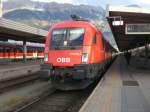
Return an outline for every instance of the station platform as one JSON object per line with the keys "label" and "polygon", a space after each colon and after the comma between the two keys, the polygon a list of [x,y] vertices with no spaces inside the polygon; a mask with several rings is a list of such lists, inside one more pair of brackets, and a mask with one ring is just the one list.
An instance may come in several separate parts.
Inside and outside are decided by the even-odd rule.
{"label": "station platform", "polygon": [[14,78],[20,77],[25,75],[29,75],[37,72],[40,70],[40,64],[43,62],[37,61],[28,61],[26,62],[15,62],[13,63],[12,61],[12,63],[0,65],[0,81],[7,80]]}
{"label": "station platform", "polygon": [[24,66],[33,65],[38,65],[43,62],[39,60],[30,60],[32,61],[28,61],[24,62],[22,61],[14,62],[4,63],[0,64],[0,70],[3,69],[15,68]]}
{"label": "station platform", "polygon": [[119,56],[108,70],[103,78],[89,97],[82,107],[79,112],[150,112],[150,69],[146,69],[141,66],[142,60],[141,62],[136,60],[136,58],[131,58],[131,64],[127,65],[126,61],[124,57],[125,56]]}

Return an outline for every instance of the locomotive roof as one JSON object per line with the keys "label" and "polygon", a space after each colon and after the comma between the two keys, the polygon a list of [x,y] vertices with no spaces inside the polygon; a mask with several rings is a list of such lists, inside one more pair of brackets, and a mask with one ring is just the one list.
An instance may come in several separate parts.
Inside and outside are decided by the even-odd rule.
{"label": "locomotive roof", "polygon": [[76,21],[70,20],[72,21],[63,21],[55,24],[52,28],[63,28],[67,27],[65,28],[70,27],[90,27],[96,29],[97,29],[96,26],[91,23],[87,21]]}

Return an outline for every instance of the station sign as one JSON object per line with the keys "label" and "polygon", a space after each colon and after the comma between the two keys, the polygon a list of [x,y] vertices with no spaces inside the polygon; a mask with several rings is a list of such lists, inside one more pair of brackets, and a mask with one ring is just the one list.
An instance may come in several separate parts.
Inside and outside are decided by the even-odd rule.
{"label": "station sign", "polygon": [[120,21],[113,21],[112,24],[114,26],[122,26],[124,23],[122,20]]}
{"label": "station sign", "polygon": [[125,29],[125,33],[128,35],[141,35],[150,34],[150,23],[146,23],[148,24],[126,24]]}

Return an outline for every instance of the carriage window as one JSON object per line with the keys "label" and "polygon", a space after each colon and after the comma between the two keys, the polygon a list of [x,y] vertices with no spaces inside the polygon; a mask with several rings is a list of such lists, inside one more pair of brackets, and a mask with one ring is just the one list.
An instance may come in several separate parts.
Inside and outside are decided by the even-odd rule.
{"label": "carriage window", "polygon": [[96,34],[95,33],[93,40],[93,44],[96,44],[97,42]]}
{"label": "carriage window", "polygon": [[102,41],[103,47],[105,50],[105,46],[106,42],[104,38],[105,37],[102,37]]}
{"label": "carriage window", "polygon": [[17,48],[16,51],[17,49],[17,53],[22,53],[23,52],[23,48]]}
{"label": "carriage window", "polygon": [[2,48],[0,48],[0,52],[4,52],[4,49]]}
{"label": "carriage window", "polygon": [[45,50],[42,48],[40,48],[36,51],[39,52],[43,52]]}
{"label": "carriage window", "polygon": [[6,48],[5,51],[7,53],[11,52],[10,51],[10,48]]}

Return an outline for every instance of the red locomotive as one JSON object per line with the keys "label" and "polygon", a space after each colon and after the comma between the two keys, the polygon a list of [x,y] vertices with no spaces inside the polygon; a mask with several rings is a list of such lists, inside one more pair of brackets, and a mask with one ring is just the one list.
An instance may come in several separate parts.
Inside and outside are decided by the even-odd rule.
{"label": "red locomotive", "polygon": [[102,34],[98,29],[98,28],[89,22],[80,20],[78,21],[67,21],[58,23],[53,26],[50,30],[46,42],[44,54],[45,54],[44,59],[44,63],[41,67],[41,71],[40,73],[42,78],[47,78],[47,75],[51,80],[53,85],[58,89],[68,90],[69,89],[81,89],[87,87],[94,80],[101,76],[101,72],[103,72],[105,68],[111,61],[112,57],[112,53],[113,47],[104,39]]}
{"label": "red locomotive", "polygon": [[[0,60],[5,60],[3,59],[11,61],[14,60],[19,60],[23,59],[23,48],[21,44],[17,44],[6,42],[0,42]],[[44,49],[45,48],[41,46],[29,45],[27,47],[27,51],[26,58],[29,59],[40,59],[44,58],[44,52],[43,54]]]}

